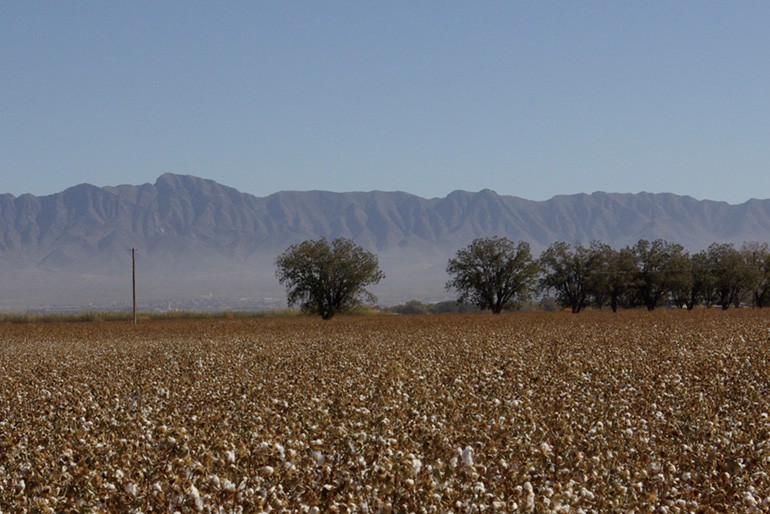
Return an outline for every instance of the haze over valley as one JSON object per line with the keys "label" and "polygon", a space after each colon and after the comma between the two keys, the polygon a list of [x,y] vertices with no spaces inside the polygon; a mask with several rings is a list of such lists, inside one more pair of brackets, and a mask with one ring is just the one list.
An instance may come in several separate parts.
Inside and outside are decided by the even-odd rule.
{"label": "haze over valley", "polygon": [[131,248],[137,248],[137,288],[140,309],[262,310],[285,307],[285,293],[275,278],[274,258],[290,245],[306,239],[348,237],[377,254],[386,277],[374,290],[383,306],[415,299],[428,302],[452,298],[444,289],[446,260],[458,249],[478,237],[501,236],[530,242],[534,255],[555,241],[581,242],[602,241],[618,248],[640,240],[661,238],[684,245],[688,250],[699,250],[714,242],[766,241],[770,232],[770,200],[753,200],[737,205],[670,194],[637,194],[597,193],[556,196],[546,201],[532,201],[487,190],[477,192],[455,191],[442,198],[424,198],[403,192],[362,192],[286,191],[259,198],[207,179],[166,173],[153,184],[100,187],[83,184],[49,196],[0,195],[0,310],[121,309],[131,307]]}

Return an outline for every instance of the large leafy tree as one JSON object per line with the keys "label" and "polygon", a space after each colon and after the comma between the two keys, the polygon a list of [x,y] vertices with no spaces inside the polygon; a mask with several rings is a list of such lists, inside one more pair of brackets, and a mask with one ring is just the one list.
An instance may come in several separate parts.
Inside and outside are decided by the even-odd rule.
{"label": "large leafy tree", "polygon": [[692,310],[700,301],[708,308],[712,307],[717,299],[715,290],[716,284],[716,279],[712,272],[707,252],[704,250],[694,254],[690,257],[692,273],[692,288],[690,292],[690,296],[686,303],[688,310]]}
{"label": "large leafy tree", "polygon": [[446,285],[447,289],[454,289],[459,292],[458,301],[471,303],[498,314],[518,300],[526,298],[534,285],[539,269],[537,263],[532,259],[529,244],[525,242],[516,243],[504,237],[478,238],[469,245],[457,251],[456,256],[448,261],[447,272],[451,278]]}
{"label": "large leafy tree", "polygon": [[599,292],[600,282],[600,274],[604,272],[606,268],[605,264],[606,254],[605,248],[599,243],[593,243],[589,248],[579,244],[572,245],[564,242],[555,242],[541,254],[539,262],[544,274],[540,281],[542,289],[555,291],[559,303],[564,307],[569,307],[574,314],[585,308],[590,298]]}
{"label": "large leafy tree", "polygon": [[326,320],[331,319],[335,314],[365,302],[373,302],[377,300],[365,287],[379,282],[384,276],[379,267],[377,257],[348,239],[342,238],[334,239],[331,243],[323,239],[305,241],[290,247],[276,259],[276,275],[280,283],[286,285],[288,304],[300,306],[303,311],[319,315]]}
{"label": "large leafy tree", "polygon": [[672,301],[680,308],[687,307],[690,311],[694,306],[691,302],[695,288],[695,277],[692,258],[685,250],[680,252],[674,252],[669,262],[669,267],[672,271],[668,285]]}
{"label": "large leafy tree", "polygon": [[637,242],[632,249],[636,262],[636,276],[635,285],[639,300],[651,312],[670,292],[681,271],[682,257],[685,253],[681,245],[673,243],[660,239],[650,242],[643,239]]}
{"label": "large leafy tree", "polygon": [[747,242],[742,245],[741,250],[747,269],[747,273],[748,285],[751,291],[752,301],[752,306],[760,308],[766,306],[770,297],[770,246],[765,242],[755,242]]}
{"label": "large leafy tree", "polygon": [[711,273],[713,274],[715,282],[715,291],[717,298],[717,302],[723,310],[727,310],[731,305],[738,305],[746,292],[750,290],[750,279],[747,266],[743,255],[730,243],[713,243],[706,251]]}
{"label": "large leafy tree", "polygon": [[603,270],[597,274],[596,278],[598,282],[594,298],[599,308],[607,301],[614,313],[622,305],[627,306],[630,302],[629,295],[634,291],[637,267],[632,249],[628,247],[616,250],[606,244],[600,244],[596,247],[602,251]]}

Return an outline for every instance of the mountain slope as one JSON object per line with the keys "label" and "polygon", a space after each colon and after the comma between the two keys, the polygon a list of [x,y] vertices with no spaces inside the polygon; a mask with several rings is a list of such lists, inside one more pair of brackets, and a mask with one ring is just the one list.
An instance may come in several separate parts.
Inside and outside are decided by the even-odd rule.
{"label": "mountain slope", "polygon": [[227,301],[245,296],[255,302],[260,298],[281,296],[272,268],[275,256],[290,244],[310,238],[349,237],[379,254],[388,277],[379,288],[383,300],[398,301],[414,297],[435,298],[442,297],[446,259],[457,249],[477,237],[497,235],[530,242],[535,253],[554,241],[603,241],[617,247],[645,239],[664,238],[695,250],[717,241],[767,240],[770,236],[770,200],[754,200],[738,205],[667,194],[622,194],[600,193],[557,196],[543,203],[497,194],[487,189],[476,193],[456,191],[443,198],[427,199],[401,192],[336,193],[317,191],[276,193],[261,199],[206,179],[165,173],[153,184],[99,188],[85,183],[47,197],[0,195],[0,271],[2,275],[0,307],[61,304],[60,295],[68,305],[99,304],[117,296],[115,289],[123,286],[129,248],[137,248],[148,297],[158,301],[206,294]]}

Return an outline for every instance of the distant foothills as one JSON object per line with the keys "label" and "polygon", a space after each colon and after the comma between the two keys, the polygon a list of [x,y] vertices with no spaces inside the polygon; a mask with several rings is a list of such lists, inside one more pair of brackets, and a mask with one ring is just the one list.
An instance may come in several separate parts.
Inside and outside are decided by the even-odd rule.
{"label": "distant foothills", "polygon": [[137,284],[140,307],[149,310],[181,309],[258,309],[283,307],[284,293],[275,277],[274,260],[287,246],[307,239],[347,237],[377,254],[386,277],[374,290],[383,305],[402,303],[410,299],[431,302],[452,298],[445,289],[447,260],[459,249],[479,237],[499,236],[529,242],[535,255],[556,241],[587,243],[598,240],[618,249],[644,239],[664,239],[696,252],[715,242],[741,244],[746,241],[770,242],[770,200],[751,200],[739,205],[670,194],[624,194],[597,192],[592,194],[559,195],[546,201],[532,201],[487,190],[476,192],[455,191],[442,198],[423,198],[403,192],[280,192],[260,198],[205,179],[166,173],[153,184],[100,187],[84,184],[47,196],[0,194],[0,310],[50,310],[123,308],[130,303],[131,247],[137,250]]}

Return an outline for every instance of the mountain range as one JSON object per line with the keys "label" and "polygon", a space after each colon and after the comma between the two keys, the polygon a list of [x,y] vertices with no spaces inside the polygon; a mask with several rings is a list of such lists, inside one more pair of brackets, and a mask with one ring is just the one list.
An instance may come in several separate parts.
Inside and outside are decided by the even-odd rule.
{"label": "mountain range", "polygon": [[153,184],[100,187],[83,184],[49,196],[0,194],[0,310],[122,308],[131,303],[131,248],[137,249],[137,288],[141,306],[147,309],[190,308],[267,308],[283,306],[284,294],[274,275],[274,258],[290,245],[306,239],[348,237],[377,254],[386,277],[374,290],[384,305],[416,298],[427,302],[451,297],[444,289],[446,259],[475,238],[496,235],[530,242],[535,255],[554,241],[585,242],[599,240],[618,248],[643,239],[663,238],[695,251],[716,242],[770,241],[770,200],[751,200],[739,205],[668,194],[626,194],[604,193],[561,195],[546,201],[533,201],[484,190],[477,192],[454,191],[445,197],[428,199],[402,192],[363,192],[285,191],[260,198],[206,179],[166,173]]}

